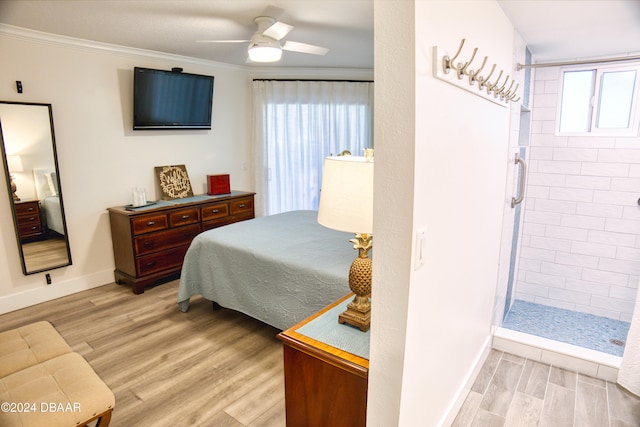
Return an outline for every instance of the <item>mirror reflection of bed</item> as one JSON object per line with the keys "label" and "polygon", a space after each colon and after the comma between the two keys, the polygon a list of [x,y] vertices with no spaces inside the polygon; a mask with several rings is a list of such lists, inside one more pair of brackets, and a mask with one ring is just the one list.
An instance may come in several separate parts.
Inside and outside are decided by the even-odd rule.
{"label": "mirror reflection of bed", "polygon": [[12,212],[23,274],[27,275],[71,265],[71,256],[64,216],[63,199],[60,186],[52,108],[51,104],[7,101],[0,101],[0,150]]}
{"label": "mirror reflection of bed", "polygon": [[27,271],[38,271],[65,264],[69,262],[64,229],[55,169],[51,168],[33,169],[33,175],[37,199],[40,203],[41,219],[44,231],[42,237],[36,239],[22,241],[22,247]]}

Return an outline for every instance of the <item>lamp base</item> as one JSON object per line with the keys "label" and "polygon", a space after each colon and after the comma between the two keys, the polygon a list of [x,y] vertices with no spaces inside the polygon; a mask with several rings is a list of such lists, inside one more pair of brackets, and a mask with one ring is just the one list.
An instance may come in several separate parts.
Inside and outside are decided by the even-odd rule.
{"label": "lamp base", "polygon": [[17,187],[14,180],[13,181],[13,176],[11,179],[11,187],[13,199],[15,201],[20,201],[21,199],[17,196],[16,191],[17,191]]}
{"label": "lamp base", "polygon": [[372,272],[372,261],[367,252],[372,248],[372,234],[355,234],[355,239],[350,240],[354,245],[354,249],[358,249],[359,253],[351,265],[349,273],[349,286],[351,290],[355,295],[353,301],[347,305],[347,310],[339,315],[338,323],[342,324],[346,323],[359,328],[362,332],[366,332],[370,329],[371,306],[369,298],[371,294]]}
{"label": "lamp base", "polygon": [[[348,324],[357,327],[363,332],[367,332],[370,328],[370,321],[371,317],[370,304],[367,296],[363,297],[356,295],[353,301],[347,305],[347,310],[339,315],[338,322],[341,324]],[[362,304],[361,298],[365,299],[367,303]]]}

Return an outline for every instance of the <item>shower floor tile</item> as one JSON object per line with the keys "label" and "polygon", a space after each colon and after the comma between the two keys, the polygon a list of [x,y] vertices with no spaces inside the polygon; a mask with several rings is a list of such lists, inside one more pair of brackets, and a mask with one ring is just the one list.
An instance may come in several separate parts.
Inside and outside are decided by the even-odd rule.
{"label": "shower floor tile", "polygon": [[[582,347],[622,357],[624,350],[624,345],[619,344],[626,341],[630,323],[599,316],[562,309],[524,301],[516,300],[506,316],[502,326],[509,329]],[[618,345],[611,342],[618,341]]]}

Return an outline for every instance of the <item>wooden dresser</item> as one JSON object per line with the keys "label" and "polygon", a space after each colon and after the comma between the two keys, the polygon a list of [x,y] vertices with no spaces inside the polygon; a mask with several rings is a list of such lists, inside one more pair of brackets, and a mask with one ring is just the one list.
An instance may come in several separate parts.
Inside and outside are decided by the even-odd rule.
{"label": "wooden dresser", "polygon": [[146,286],[162,283],[179,277],[185,254],[193,238],[200,232],[236,222],[254,218],[254,193],[248,192],[233,191],[229,194],[216,196],[200,195],[173,201],[159,201],[155,204],[139,208],[113,207],[108,209],[111,228],[115,265],[115,282],[131,285],[135,294],[143,293]]}
{"label": "wooden dresser", "polygon": [[365,427],[369,361],[369,332],[364,333],[348,325],[338,323],[338,315],[346,309],[346,304],[354,298],[352,293],[316,314],[279,334],[278,338],[284,342],[284,359],[286,422],[288,427],[304,426],[309,427]]}
{"label": "wooden dresser", "polygon": [[19,235],[21,240],[26,240],[42,236],[44,232],[40,210],[40,204],[38,200],[23,200],[19,201],[14,201]]}

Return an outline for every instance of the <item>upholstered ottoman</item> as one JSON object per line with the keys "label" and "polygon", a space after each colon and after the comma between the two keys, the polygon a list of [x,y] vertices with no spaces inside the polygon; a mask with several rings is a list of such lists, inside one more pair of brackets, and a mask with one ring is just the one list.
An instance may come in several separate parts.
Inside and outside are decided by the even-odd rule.
{"label": "upholstered ottoman", "polygon": [[72,350],[63,338],[49,322],[43,321],[35,323],[18,328],[0,333],[0,378],[4,377],[15,372],[61,355],[72,352]]}
{"label": "upholstered ottoman", "polygon": [[82,356],[76,353],[68,353],[16,372],[0,379],[0,426],[9,427],[41,426],[54,427],[67,427],[82,426],[97,419],[100,427],[108,427],[115,402],[113,394]]}
{"label": "upholstered ottoman", "polygon": [[22,427],[41,426],[80,427],[98,419],[96,426],[107,427],[110,421],[115,399],[113,394],[83,357],[73,352],[64,339],[49,322],[43,321],[0,333],[0,427]]}

